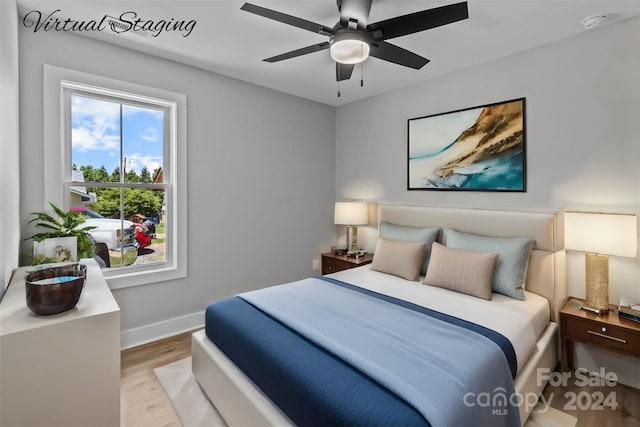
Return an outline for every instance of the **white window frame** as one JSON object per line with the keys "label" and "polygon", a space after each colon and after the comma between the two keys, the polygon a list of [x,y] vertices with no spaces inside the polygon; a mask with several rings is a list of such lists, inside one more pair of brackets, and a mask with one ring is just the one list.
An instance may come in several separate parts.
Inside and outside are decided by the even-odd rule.
{"label": "white window frame", "polygon": [[167,230],[172,230],[166,236],[166,262],[138,266],[108,269],[104,269],[103,273],[111,289],[116,289],[187,277],[187,233],[186,138],[186,95],[44,64],[44,71],[44,191],[45,199],[42,203],[47,210],[49,201],[65,209],[69,209],[69,186],[79,185],[71,181],[71,149],[70,126],[66,126],[65,121],[70,119],[69,94],[92,93],[102,97],[114,97],[117,101],[126,103],[149,102],[166,107],[171,125],[165,143],[163,172],[166,208]]}

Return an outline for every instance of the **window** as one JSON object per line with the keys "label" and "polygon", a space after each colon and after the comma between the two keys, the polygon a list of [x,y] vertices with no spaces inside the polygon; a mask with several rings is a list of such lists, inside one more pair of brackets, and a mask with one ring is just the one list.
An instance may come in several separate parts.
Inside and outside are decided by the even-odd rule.
{"label": "window", "polygon": [[178,167],[185,157],[186,96],[45,65],[45,139],[54,139],[50,135],[60,135],[59,140],[45,141],[45,157],[61,159],[60,165],[45,161],[45,195],[48,201],[60,203],[67,209],[82,212],[87,217],[87,225],[97,227],[90,232],[98,245],[104,265],[103,272],[112,289],[186,276],[186,232],[185,167]]}

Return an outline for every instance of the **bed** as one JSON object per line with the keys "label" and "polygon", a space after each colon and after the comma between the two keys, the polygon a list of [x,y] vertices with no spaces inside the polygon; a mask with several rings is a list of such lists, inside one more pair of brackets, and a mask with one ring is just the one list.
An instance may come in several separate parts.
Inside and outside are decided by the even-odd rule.
{"label": "bed", "polygon": [[[390,205],[381,204],[378,208],[379,239],[374,264],[318,278],[311,278],[250,293],[212,304],[207,310],[207,327],[192,336],[193,372],[200,385],[229,425],[315,425],[354,424],[405,424],[426,425],[455,424],[487,414],[509,425],[524,424],[546,383],[540,369],[554,370],[558,360],[557,319],[560,304],[565,300],[564,259],[557,218],[555,214]],[[402,246],[380,246],[397,244],[407,230],[431,230],[438,227],[429,266],[463,259],[476,260],[474,252],[464,252],[465,237],[480,235],[509,242],[525,236],[532,240],[525,271],[526,281],[519,299],[490,290],[490,300],[440,286],[423,285],[427,259],[417,280],[404,278],[383,262],[384,253],[403,254],[413,243]],[[463,375],[483,377],[477,381],[497,381],[471,387],[461,379],[447,380],[450,372],[465,371],[466,365],[486,357],[475,348],[490,347],[487,368],[473,369]],[[443,322],[458,322],[451,327],[456,331],[472,326],[479,329],[456,336],[455,344],[433,345],[435,338],[430,335],[419,339],[431,327],[438,336]],[[401,351],[407,338],[427,355],[441,368],[434,372],[410,365],[418,350]],[[417,324],[417,332],[386,331],[387,326],[397,314],[399,325]],[[342,330],[343,337],[325,339],[325,328]],[[498,396],[503,390],[507,400],[513,396],[511,408],[505,409]],[[387,339],[376,340],[368,338],[369,329],[377,335],[382,328]],[[372,319],[362,322],[368,312],[375,312],[382,322]],[[389,366],[378,368],[376,358],[388,359]],[[457,389],[445,389],[440,383],[460,383]],[[483,404],[486,397],[499,401],[491,407]],[[435,390],[420,388],[426,383],[434,383]],[[427,328],[422,322],[426,317],[435,323]],[[279,353],[273,363],[265,353]],[[457,352],[450,354],[444,351],[455,346]],[[396,377],[408,377],[396,385]],[[405,366],[409,373],[395,372]],[[304,375],[314,376],[311,380],[298,378]],[[433,279],[434,268],[426,274]],[[491,372],[490,378],[478,373]],[[464,243],[462,248],[456,246],[458,240]]]}

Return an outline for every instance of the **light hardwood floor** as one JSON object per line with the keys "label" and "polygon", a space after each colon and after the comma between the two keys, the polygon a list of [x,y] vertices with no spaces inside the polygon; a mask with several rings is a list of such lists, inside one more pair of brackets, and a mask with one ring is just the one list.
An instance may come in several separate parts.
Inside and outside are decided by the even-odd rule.
{"label": "light hardwood floor", "polygon": [[[191,355],[191,331],[179,335],[123,351],[121,357],[121,393],[123,397],[123,409],[127,427],[181,427],[180,422],[152,369]],[[578,418],[577,427],[640,427],[640,391],[620,384],[613,387],[547,387],[544,391],[545,399],[555,408]],[[569,401],[571,393],[583,393],[583,400],[578,405],[584,405],[588,397],[593,403],[596,399],[598,390],[606,396],[613,391],[618,405],[615,411],[607,407],[602,410],[567,410],[565,406]]]}
{"label": "light hardwood floor", "polygon": [[181,359],[191,355],[191,331],[176,336],[122,351],[121,356],[121,395],[123,416],[127,427],[181,427],[181,424],[175,412],[162,387],[153,373],[153,369]]}
{"label": "light hardwood floor", "polygon": [[[563,387],[547,385],[543,393],[546,400],[552,407],[578,418],[576,427],[640,427],[640,390],[619,384],[612,387],[607,385],[587,387],[580,387],[573,385],[574,381],[568,381],[568,385]],[[591,410],[580,410],[579,408],[595,408]]]}

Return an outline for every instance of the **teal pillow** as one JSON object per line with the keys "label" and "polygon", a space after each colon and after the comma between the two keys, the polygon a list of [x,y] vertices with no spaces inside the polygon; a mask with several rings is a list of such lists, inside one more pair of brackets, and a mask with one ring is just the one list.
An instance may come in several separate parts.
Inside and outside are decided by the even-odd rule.
{"label": "teal pillow", "polygon": [[381,222],[380,227],[380,237],[408,242],[426,242],[426,247],[420,269],[420,275],[422,276],[426,275],[427,268],[431,251],[432,244],[438,237],[440,231],[440,227],[426,227],[428,228],[416,227],[402,226],[388,222]]}
{"label": "teal pillow", "polygon": [[518,300],[524,300],[524,288],[529,257],[535,240],[528,238],[508,238],[484,236],[460,232],[452,229],[444,229],[444,239],[446,246],[451,248],[490,253],[499,253],[493,279],[492,290]]}

